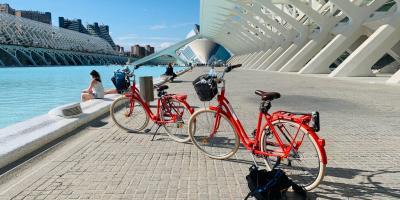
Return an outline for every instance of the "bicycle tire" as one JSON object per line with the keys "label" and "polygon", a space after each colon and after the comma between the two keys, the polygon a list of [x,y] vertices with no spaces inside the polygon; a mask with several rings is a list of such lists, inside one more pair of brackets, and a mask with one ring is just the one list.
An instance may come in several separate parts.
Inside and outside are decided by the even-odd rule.
{"label": "bicycle tire", "polygon": [[[224,114],[220,114],[221,117],[220,126],[217,133],[212,137],[212,143],[209,136],[211,132],[212,127],[206,127],[203,123],[210,125],[211,121],[216,115],[216,111],[208,109],[202,109],[195,112],[190,119],[189,124],[189,134],[192,141],[195,146],[209,157],[215,159],[222,160],[227,159],[235,154],[239,148],[240,143],[239,140],[238,135],[234,128],[231,121]],[[206,117],[206,123],[200,117],[207,115],[207,114],[211,116]],[[221,125],[229,129],[227,131],[221,131]],[[228,150],[221,154],[212,153],[211,150],[218,152],[223,152],[223,150]],[[217,137],[222,135],[223,133],[225,137]],[[218,143],[222,143],[219,148]],[[227,138],[233,136],[233,137],[229,139]],[[210,146],[210,144],[214,146]],[[214,123],[211,124],[214,125]]]}
{"label": "bicycle tire", "polygon": [[[322,153],[318,147],[317,142],[309,133],[307,130],[302,127],[298,130],[305,134],[304,139],[298,151],[294,156],[297,158],[291,158],[290,164],[285,165],[284,163],[281,163],[280,167],[292,178],[294,182],[300,185],[309,191],[317,187],[324,178],[326,168],[326,164],[322,164]],[[316,158],[314,162],[313,160],[314,165],[319,166],[314,169],[307,166],[307,167],[303,169],[310,169],[311,177],[296,174],[292,175],[290,174],[296,172],[300,170],[293,166],[293,161],[301,162],[301,160],[308,162],[307,160],[311,160],[313,158],[309,159],[300,157],[300,155],[305,156],[309,152],[305,153],[303,151],[312,149],[316,154]],[[273,134],[265,134],[269,131],[263,131],[261,138],[261,150],[265,152],[272,149],[282,149],[276,146],[272,140],[276,139]],[[279,135],[284,133],[278,132],[277,125],[289,125],[284,127],[286,131],[290,125],[292,127],[296,130],[299,128],[300,124],[287,120],[276,120],[272,122]],[[264,159],[267,170],[272,170],[273,166],[274,166],[276,161],[276,157],[271,156]],[[283,136],[282,142],[287,144],[288,140]],[[307,145],[307,143],[310,147],[307,148],[303,146]],[[286,158],[285,161],[289,161]],[[268,142],[268,137],[270,138]],[[298,135],[301,136],[301,134]],[[316,172],[316,174],[313,173]]]}
{"label": "bicycle tire", "polygon": [[[163,125],[166,131],[170,138],[177,142],[184,143],[190,141],[190,137],[187,130],[187,126],[192,113],[191,112],[191,108],[176,99],[170,99],[166,101],[167,105],[170,105],[167,103],[172,103],[174,107],[171,111],[174,112],[173,115],[177,115],[179,116],[177,121],[173,123],[167,123]],[[162,108],[160,113],[162,121],[166,121],[170,120],[169,116],[165,113],[164,108]],[[176,112],[178,108],[178,112],[184,111],[183,112],[182,114]]]}
{"label": "bicycle tire", "polygon": [[[134,103],[134,108],[133,112],[130,116],[126,116],[129,111],[130,107],[130,98],[129,98],[125,96],[122,96],[115,100],[114,101],[110,107],[110,114],[112,118],[112,119],[116,124],[119,127],[129,132],[135,132],[137,133],[141,131],[145,128],[146,128],[149,122],[149,118],[143,105],[139,100],[133,99]],[[139,119],[142,118],[142,120]]]}

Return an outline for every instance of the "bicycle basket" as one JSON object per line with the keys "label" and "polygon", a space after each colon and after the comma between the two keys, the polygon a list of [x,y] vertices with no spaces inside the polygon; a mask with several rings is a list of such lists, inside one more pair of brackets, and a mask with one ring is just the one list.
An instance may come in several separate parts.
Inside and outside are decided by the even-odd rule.
{"label": "bicycle basket", "polygon": [[216,81],[213,79],[208,77],[208,75],[203,75],[195,79],[195,81],[193,81],[193,85],[196,92],[201,102],[202,101],[211,101],[218,93],[218,89]]}

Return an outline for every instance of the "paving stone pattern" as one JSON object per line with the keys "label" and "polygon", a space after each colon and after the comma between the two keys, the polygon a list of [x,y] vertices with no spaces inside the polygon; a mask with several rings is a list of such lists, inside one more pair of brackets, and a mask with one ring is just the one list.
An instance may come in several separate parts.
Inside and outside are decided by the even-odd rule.
{"label": "paving stone pattern", "polygon": [[[191,144],[179,144],[170,140],[163,129],[153,142],[150,134],[140,134],[128,133],[117,128],[108,116],[92,123],[64,141],[18,168],[0,178],[0,199],[242,199],[249,193],[245,177],[252,162],[250,154],[242,148],[232,159],[224,161],[214,160],[203,155]],[[320,110],[322,131],[318,134],[326,140],[326,148],[328,155],[327,175],[320,187],[309,194],[309,199],[400,199],[400,149],[400,87],[361,83],[289,74],[236,70],[226,75],[227,83],[227,94],[235,110],[249,132],[255,128],[259,97],[254,95],[254,90],[278,91],[282,94],[282,98],[273,102],[273,110],[308,111]],[[175,83],[169,84],[172,92],[183,92],[189,94],[189,102],[199,108],[205,105],[198,101],[190,82],[207,70],[203,68],[198,68],[177,79]],[[288,199],[296,199],[295,195],[289,193]]]}

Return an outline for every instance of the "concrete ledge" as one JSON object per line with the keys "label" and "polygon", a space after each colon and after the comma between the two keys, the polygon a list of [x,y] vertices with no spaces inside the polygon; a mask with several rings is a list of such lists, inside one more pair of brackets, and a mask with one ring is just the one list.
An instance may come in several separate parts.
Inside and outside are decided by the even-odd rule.
{"label": "concrete ledge", "polygon": [[110,106],[113,101],[118,95],[107,95],[105,99],[98,99],[87,102],[81,104],[83,112],[83,114],[76,118],[65,118],[47,114],[36,117],[26,121],[15,124],[0,130],[0,168],[4,167],[13,162],[38,149],[48,143],[84,125],[108,112]]}
{"label": "concrete ledge", "polygon": [[[14,162],[35,151],[49,143],[65,135],[107,113],[111,104],[119,95],[114,94],[110,95],[106,95],[104,99],[95,99],[87,102],[81,103],[83,113],[77,117],[73,118],[66,118],[48,114],[38,116],[23,122],[17,123],[2,129],[0,129],[0,169]],[[169,78],[154,78],[154,84],[157,85],[163,84],[169,81]],[[182,75],[190,69],[184,69],[176,74]]]}

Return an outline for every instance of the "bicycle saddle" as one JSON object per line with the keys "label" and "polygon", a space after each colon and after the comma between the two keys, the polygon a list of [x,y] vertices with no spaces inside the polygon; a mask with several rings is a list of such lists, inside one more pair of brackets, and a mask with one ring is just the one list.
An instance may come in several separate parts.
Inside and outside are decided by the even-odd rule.
{"label": "bicycle saddle", "polygon": [[279,99],[281,97],[280,93],[274,92],[265,92],[260,90],[256,90],[255,93],[257,95],[261,96],[263,101],[271,101],[275,99]]}
{"label": "bicycle saddle", "polygon": [[160,85],[162,86],[158,86],[157,91],[160,92],[165,90],[169,88],[167,85]]}

